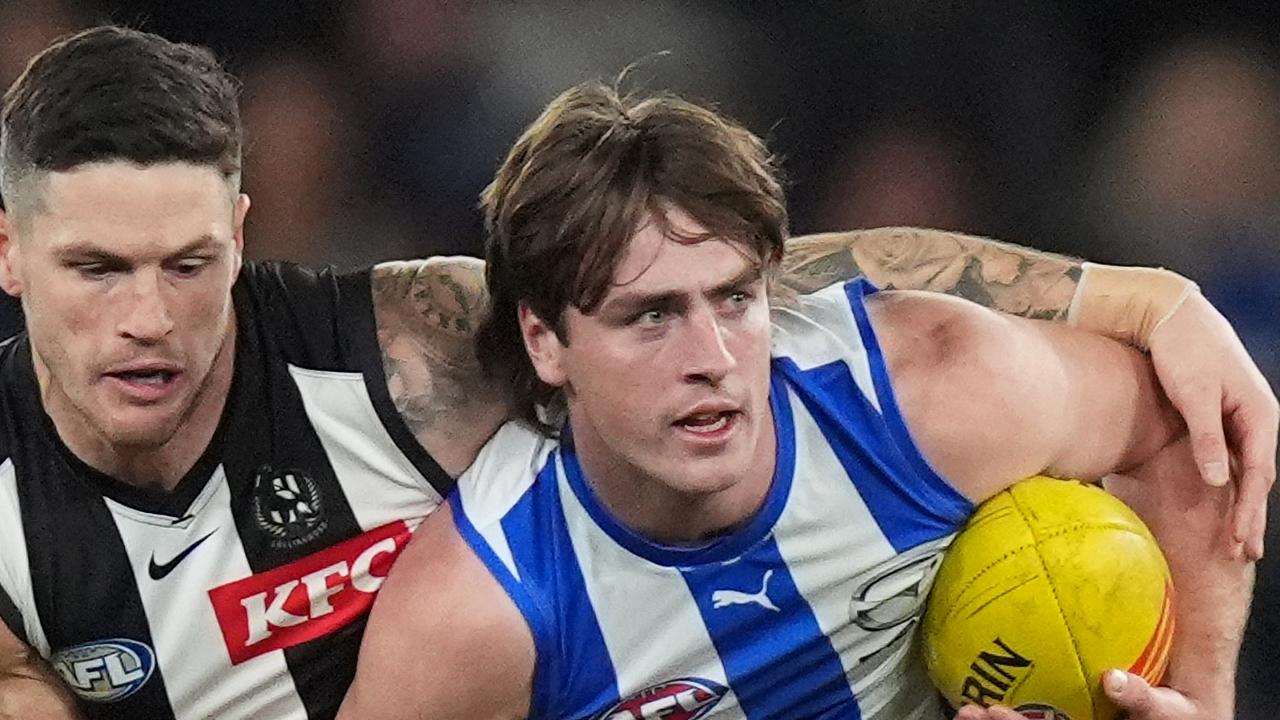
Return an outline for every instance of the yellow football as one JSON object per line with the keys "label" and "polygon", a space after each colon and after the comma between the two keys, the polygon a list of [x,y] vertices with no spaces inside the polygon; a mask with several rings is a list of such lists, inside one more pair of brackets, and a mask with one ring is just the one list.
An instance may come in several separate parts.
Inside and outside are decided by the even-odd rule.
{"label": "yellow football", "polygon": [[1019,483],[982,504],[948,549],[931,590],[922,628],[923,653],[931,678],[951,704],[1005,705],[1020,710],[1025,716],[1047,720],[1113,720],[1119,713],[1100,688],[1101,673],[1112,667],[1127,669],[1156,683],[1166,668],[1173,634],[1172,587],[1165,558],[1147,528],[1129,508],[1099,487],[1038,476]]}

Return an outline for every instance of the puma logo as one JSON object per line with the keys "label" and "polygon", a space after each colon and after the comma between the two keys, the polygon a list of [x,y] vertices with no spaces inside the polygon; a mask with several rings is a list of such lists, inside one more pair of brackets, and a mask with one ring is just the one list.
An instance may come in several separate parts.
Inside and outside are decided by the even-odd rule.
{"label": "puma logo", "polygon": [[755,604],[775,612],[781,611],[768,597],[768,584],[773,573],[772,568],[764,574],[760,591],[756,593],[751,593],[735,590],[715,590],[712,595],[713,607],[717,609],[735,605]]}

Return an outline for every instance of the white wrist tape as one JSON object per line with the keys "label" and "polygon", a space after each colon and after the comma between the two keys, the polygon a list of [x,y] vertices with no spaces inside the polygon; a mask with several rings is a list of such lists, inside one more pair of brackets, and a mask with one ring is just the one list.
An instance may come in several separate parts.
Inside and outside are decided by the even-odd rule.
{"label": "white wrist tape", "polygon": [[1082,267],[1082,274],[1068,311],[1067,319],[1069,324],[1124,342],[1144,350],[1148,349],[1152,333],[1178,310],[1188,297],[1200,290],[1195,283],[1174,272],[1160,268],[1126,267],[1086,263]]}

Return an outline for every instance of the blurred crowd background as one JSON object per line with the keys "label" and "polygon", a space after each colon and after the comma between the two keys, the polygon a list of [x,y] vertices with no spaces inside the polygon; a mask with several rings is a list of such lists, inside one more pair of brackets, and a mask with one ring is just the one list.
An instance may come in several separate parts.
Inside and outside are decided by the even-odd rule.
{"label": "blurred crowd background", "polygon": [[[590,77],[612,80],[626,65],[640,63],[628,82],[710,101],[769,140],[788,174],[794,233],[908,224],[963,230],[1102,261],[1164,265],[1192,276],[1232,320],[1274,385],[1280,382],[1280,42],[1280,2],[1169,2],[876,0],[841,2],[607,0],[548,2],[416,0],[133,0],[0,0],[0,80],[6,87],[50,39],[92,23],[111,20],[212,47],[242,80],[247,144],[245,187],[254,200],[246,242],[250,256],[349,266],[398,257],[480,252],[476,197],[518,133],[561,88]],[[1280,564],[1264,560],[1240,677],[1241,719],[1273,718],[1280,690]],[[1272,559],[1280,555],[1280,523],[1272,522]]]}

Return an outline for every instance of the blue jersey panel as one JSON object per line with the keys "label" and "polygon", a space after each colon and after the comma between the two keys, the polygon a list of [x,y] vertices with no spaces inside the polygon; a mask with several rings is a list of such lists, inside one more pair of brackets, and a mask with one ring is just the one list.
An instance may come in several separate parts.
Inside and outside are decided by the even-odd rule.
{"label": "blue jersey panel", "polygon": [[842,717],[858,720],[862,717],[844,674],[840,658],[795,584],[774,540],[770,540],[741,561],[722,565],[707,565],[681,569],[743,710],[749,719]]}

